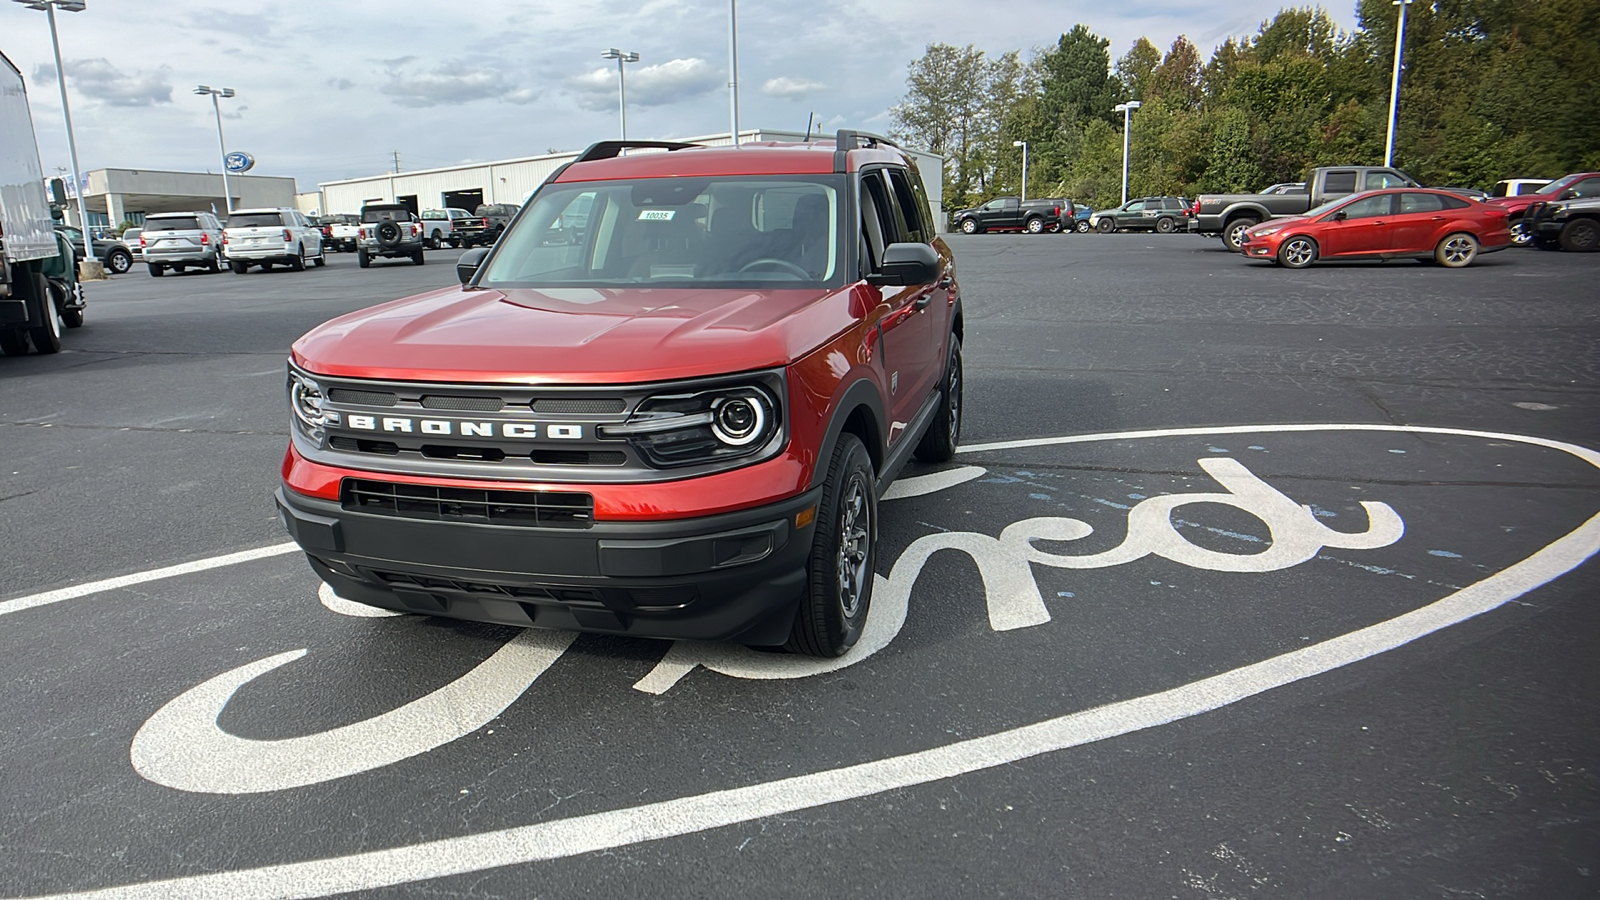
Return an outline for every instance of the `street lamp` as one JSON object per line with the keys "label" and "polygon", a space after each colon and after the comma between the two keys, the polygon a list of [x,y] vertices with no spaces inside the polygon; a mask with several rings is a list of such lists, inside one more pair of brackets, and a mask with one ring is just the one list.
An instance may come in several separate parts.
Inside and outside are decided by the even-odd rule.
{"label": "street lamp", "polygon": [[1397,106],[1402,64],[1402,54],[1407,8],[1414,0],[1392,0],[1392,4],[1399,7],[1399,14],[1395,48],[1389,108],[1387,136],[1384,165],[1389,167],[1392,163],[1396,124]]}
{"label": "street lamp", "polygon": [[236,95],[232,88],[214,88],[204,85],[199,85],[193,92],[197,95],[210,95],[213,102],[217,125],[219,141],[219,147],[222,157],[222,172],[225,205],[227,213],[232,214],[231,197],[231,190],[228,179],[227,156],[220,112],[219,98],[232,98]]}
{"label": "street lamp", "polygon": [[56,7],[68,12],[82,12],[86,6],[85,0],[14,0],[30,9],[46,11],[48,18],[72,165],[73,169],[74,183],[84,240],[84,263],[93,263],[96,259],[94,254],[86,206],[84,184],[81,175],[65,82],[65,75],[60,52],[55,14]]}
{"label": "street lamp", "polygon": [[730,122],[732,146],[739,147],[739,109],[738,86],[737,37],[737,0],[730,0],[730,26],[729,31],[730,53]]}
{"label": "street lamp", "polygon": [[1122,112],[1124,116],[1124,130],[1123,163],[1121,202],[1125,205],[1128,199],[1129,160],[1129,141],[1131,126],[1131,111],[1142,106],[1141,101],[1131,100],[1114,106],[1114,111]]}
{"label": "street lamp", "polygon": [[1014,140],[1012,146],[1022,148],[1022,175],[1021,196],[1020,201],[1025,202],[1027,198],[1028,154],[1028,142],[1021,140]]}
{"label": "street lamp", "polygon": [[619,75],[619,104],[622,141],[627,139],[626,102],[625,85],[625,63],[636,63],[641,59],[637,52],[626,52],[614,47],[609,49],[602,54],[603,58],[617,60]]}

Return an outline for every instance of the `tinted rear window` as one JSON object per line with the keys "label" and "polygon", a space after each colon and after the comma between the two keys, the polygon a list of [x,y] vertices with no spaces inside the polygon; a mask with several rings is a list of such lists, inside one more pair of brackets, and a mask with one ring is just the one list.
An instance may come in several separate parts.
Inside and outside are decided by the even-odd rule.
{"label": "tinted rear window", "polygon": [[247,227],[274,227],[282,225],[281,215],[277,213],[249,213],[245,214],[236,214],[229,217],[226,227],[232,228]]}
{"label": "tinted rear window", "polygon": [[361,216],[361,222],[374,223],[387,219],[393,219],[399,221],[409,221],[410,213],[406,208],[380,208],[378,209],[364,209]]}
{"label": "tinted rear window", "polygon": [[147,233],[166,231],[199,230],[201,226],[196,217],[153,218],[147,218],[143,231]]}

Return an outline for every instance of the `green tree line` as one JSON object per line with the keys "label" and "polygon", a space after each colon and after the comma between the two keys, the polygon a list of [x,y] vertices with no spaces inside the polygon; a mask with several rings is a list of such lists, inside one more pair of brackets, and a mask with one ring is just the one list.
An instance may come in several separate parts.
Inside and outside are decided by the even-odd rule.
{"label": "green tree line", "polygon": [[[1144,36],[1113,63],[1109,42],[1080,24],[1047,46],[992,56],[972,45],[933,44],[909,66],[907,95],[893,110],[894,134],[912,146],[946,156],[945,207],[951,210],[1020,190],[1020,139],[1029,143],[1029,195],[1070,197],[1100,209],[1120,202],[1124,118],[1113,107],[1132,98],[1143,103],[1132,115],[1129,194],[1134,196],[1258,190],[1274,182],[1299,181],[1312,166],[1383,163],[1397,19],[1391,0],[1359,0],[1357,29],[1343,32],[1320,8],[1286,8],[1248,37],[1228,39],[1206,58],[1187,37],[1179,35],[1163,50]],[[1487,188],[1504,177],[1545,177],[1600,168],[1600,0],[1422,0],[1408,7],[1394,164],[1426,184]]]}

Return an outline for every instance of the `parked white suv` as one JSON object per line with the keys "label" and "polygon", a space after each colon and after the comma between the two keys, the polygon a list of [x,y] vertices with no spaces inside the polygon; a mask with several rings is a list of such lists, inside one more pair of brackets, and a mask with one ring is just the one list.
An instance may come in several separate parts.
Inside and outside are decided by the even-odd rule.
{"label": "parked white suv", "polygon": [[224,232],[226,256],[233,273],[243,274],[253,265],[259,265],[264,272],[276,263],[283,264],[296,271],[303,270],[308,260],[315,266],[325,266],[326,260],[321,231],[297,210],[285,208],[236,210],[229,216]]}
{"label": "parked white suv", "polygon": [[142,257],[151,275],[159,277],[169,268],[181,272],[190,267],[216,272],[220,271],[223,228],[217,217],[208,211],[150,214],[138,236],[139,245],[143,248]]}

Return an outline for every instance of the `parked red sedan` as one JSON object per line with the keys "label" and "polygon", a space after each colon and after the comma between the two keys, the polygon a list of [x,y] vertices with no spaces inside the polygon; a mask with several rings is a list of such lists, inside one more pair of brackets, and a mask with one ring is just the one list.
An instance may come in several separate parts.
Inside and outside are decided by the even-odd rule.
{"label": "parked red sedan", "polygon": [[1365,192],[1340,198],[1309,210],[1304,216],[1275,218],[1250,228],[1243,236],[1241,251],[1247,258],[1269,260],[1290,268],[1303,268],[1322,258],[1361,259],[1414,258],[1456,268],[1470,264],[1480,253],[1503,249],[1511,244],[1507,210],[1440,190],[1400,188]]}

